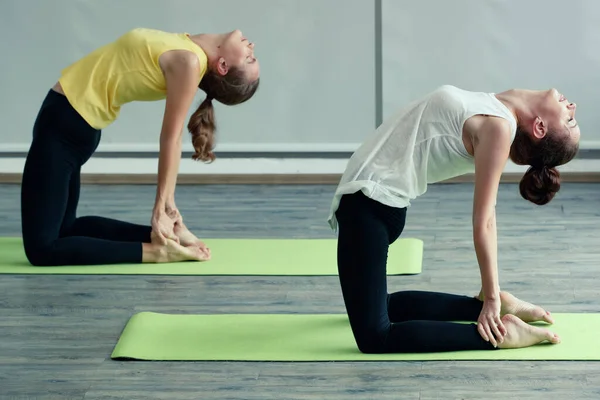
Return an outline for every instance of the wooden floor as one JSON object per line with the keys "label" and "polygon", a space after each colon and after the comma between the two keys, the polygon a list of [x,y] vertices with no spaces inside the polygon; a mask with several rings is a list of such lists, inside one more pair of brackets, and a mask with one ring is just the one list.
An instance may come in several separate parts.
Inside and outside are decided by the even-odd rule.
{"label": "wooden floor", "polygon": [[[114,362],[109,356],[127,320],[138,311],[183,313],[344,313],[337,277],[317,277],[37,276],[0,275],[0,399],[319,399],[600,399],[600,362],[351,362],[329,363]],[[600,312],[600,288],[597,277],[600,272],[600,185],[565,183],[558,197],[548,206],[536,207],[520,199],[515,184],[502,185],[497,208],[498,217],[501,288],[556,312]],[[334,237],[325,221],[334,186],[185,186],[178,188],[178,205],[190,229],[205,237]],[[419,237],[425,241],[424,272],[417,276],[389,278],[389,290],[418,289],[474,294],[479,288],[479,275],[471,240],[471,184],[436,185],[409,210],[405,236]],[[84,186],[79,214],[95,214],[142,223],[148,222],[154,196],[153,186]],[[18,186],[0,186],[0,236],[20,235]]]}

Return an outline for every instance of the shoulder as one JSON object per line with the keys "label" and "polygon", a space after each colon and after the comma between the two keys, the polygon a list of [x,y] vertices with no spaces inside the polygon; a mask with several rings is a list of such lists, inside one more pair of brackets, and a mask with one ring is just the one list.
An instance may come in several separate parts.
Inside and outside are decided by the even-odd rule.
{"label": "shoulder", "polygon": [[180,72],[183,71],[198,72],[201,68],[201,64],[198,55],[188,50],[182,50],[178,49],[176,50],[170,50],[163,53],[159,58],[159,64],[163,71],[176,71]]}
{"label": "shoulder", "polygon": [[160,68],[162,69],[165,79],[167,94],[167,98],[174,97],[186,97],[196,93],[199,84],[201,79],[201,73],[202,69],[198,57],[192,52],[185,50],[172,50],[163,54],[159,60]]}
{"label": "shoulder", "polygon": [[512,138],[511,125],[509,121],[504,118],[493,116],[479,115],[471,118],[465,123],[465,130],[472,139],[474,147],[482,143],[496,143],[496,145],[505,145],[510,146]]}
{"label": "shoulder", "polygon": [[512,141],[511,127],[510,122],[503,118],[494,116],[484,115],[474,115],[464,122],[462,136],[463,142],[468,153],[474,157],[476,148],[480,149],[479,153],[481,154],[482,144],[494,146],[509,149]]}

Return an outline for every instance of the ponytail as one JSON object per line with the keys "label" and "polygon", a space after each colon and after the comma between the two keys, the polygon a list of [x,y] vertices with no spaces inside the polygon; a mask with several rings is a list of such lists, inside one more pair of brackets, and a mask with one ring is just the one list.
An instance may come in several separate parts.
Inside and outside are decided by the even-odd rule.
{"label": "ponytail", "polygon": [[215,160],[215,156],[213,152],[214,144],[214,135],[216,128],[214,116],[214,109],[211,98],[207,96],[205,100],[200,105],[196,111],[192,114],[188,123],[188,129],[191,134],[191,139],[195,152],[191,159],[196,160],[201,160],[205,162],[211,162]]}
{"label": "ponytail", "polygon": [[215,135],[216,127],[214,111],[212,100],[216,100],[225,105],[234,105],[242,103],[250,99],[256,91],[259,85],[260,78],[258,78],[250,83],[246,78],[244,70],[232,66],[226,75],[221,75],[209,69],[200,82],[199,87],[207,94],[206,98],[192,115],[188,123],[188,127],[195,152],[191,159],[209,162],[214,161],[216,157],[213,152],[215,141]]}

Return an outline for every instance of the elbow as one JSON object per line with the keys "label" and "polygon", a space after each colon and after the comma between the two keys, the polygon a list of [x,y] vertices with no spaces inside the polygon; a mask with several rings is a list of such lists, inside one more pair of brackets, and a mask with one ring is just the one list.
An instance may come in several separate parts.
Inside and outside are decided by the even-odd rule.
{"label": "elbow", "polygon": [[163,131],[160,136],[159,144],[160,142],[160,148],[166,151],[178,151],[182,140],[182,134],[177,132],[169,131]]}
{"label": "elbow", "polygon": [[166,129],[161,132],[160,139],[161,142],[170,143],[177,143],[182,137],[182,133],[181,131]]}
{"label": "elbow", "polygon": [[496,228],[495,214],[493,213],[487,213],[484,215],[475,215],[473,219],[473,233],[475,238],[480,238],[484,237],[488,235],[488,233],[493,232]]}

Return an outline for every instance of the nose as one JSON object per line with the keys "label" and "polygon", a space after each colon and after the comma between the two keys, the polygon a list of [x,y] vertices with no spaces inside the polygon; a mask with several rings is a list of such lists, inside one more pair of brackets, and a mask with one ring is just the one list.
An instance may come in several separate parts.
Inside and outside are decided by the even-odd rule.
{"label": "nose", "polygon": [[567,106],[567,108],[570,112],[572,118],[575,118],[576,110],[577,107],[575,103],[569,103]]}
{"label": "nose", "polygon": [[252,43],[249,43],[250,50],[251,48],[253,50],[255,46],[254,43],[250,42]]}

